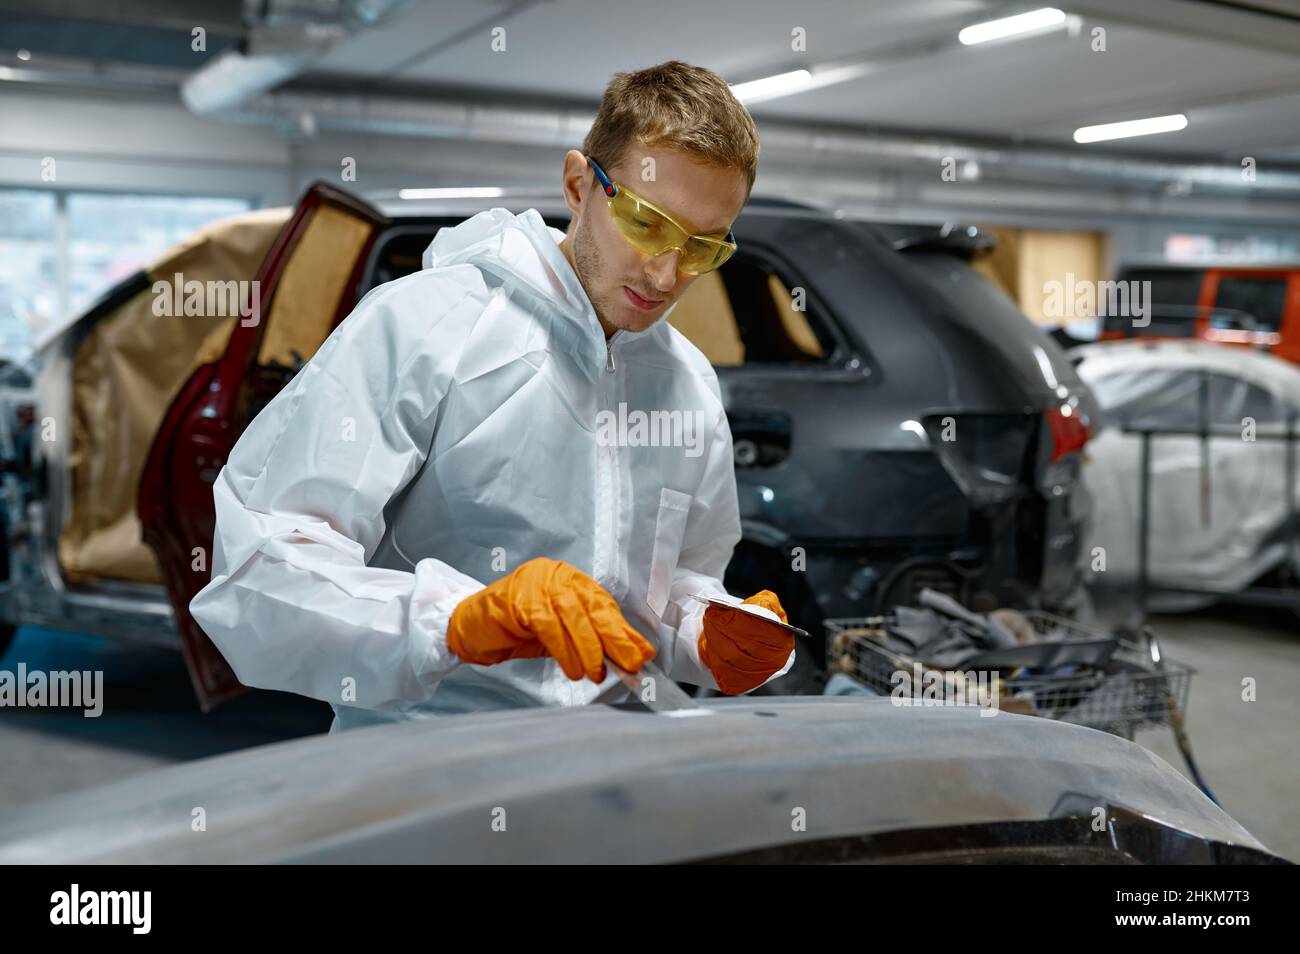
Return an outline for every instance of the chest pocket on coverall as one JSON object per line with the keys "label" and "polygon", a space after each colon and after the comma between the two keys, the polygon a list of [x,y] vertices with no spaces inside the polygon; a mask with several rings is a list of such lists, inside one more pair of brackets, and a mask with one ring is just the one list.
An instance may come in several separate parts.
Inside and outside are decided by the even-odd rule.
{"label": "chest pocket on coverall", "polygon": [[656,520],[655,531],[646,602],[656,616],[661,617],[667,605],[673,576],[678,561],[692,498],[687,494],[663,487]]}

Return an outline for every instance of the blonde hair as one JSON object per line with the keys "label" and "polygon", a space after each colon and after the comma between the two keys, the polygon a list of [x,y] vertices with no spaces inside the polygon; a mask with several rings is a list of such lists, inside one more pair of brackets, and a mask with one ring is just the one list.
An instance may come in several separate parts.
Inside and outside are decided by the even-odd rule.
{"label": "blonde hair", "polygon": [[597,116],[583,143],[583,151],[606,169],[617,166],[636,143],[649,148],[676,148],[709,165],[739,169],[747,178],[747,194],[755,181],[759,155],[759,136],[749,111],[737,100],[724,80],[711,70],[673,60],[646,69],[616,73],[605,90]]}

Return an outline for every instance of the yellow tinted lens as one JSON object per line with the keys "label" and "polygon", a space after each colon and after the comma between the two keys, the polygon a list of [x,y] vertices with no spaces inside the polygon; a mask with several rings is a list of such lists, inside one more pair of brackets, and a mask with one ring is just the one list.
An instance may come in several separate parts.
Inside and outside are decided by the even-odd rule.
{"label": "yellow tinted lens", "polygon": [[628,241],[642,253],[652,256],[659,255],[678,244],[684,237],[676,226],[657,211],[622,190],[609,202],[615,223]]}
{"label": "yellow tinted lens", "polygon": [[716,269],[729,258],[733,250],[729,244],[709,242],[693,237],[687,241],[679,268],[689,274],[698,274]]}
{"label": "yellow tinted lens", "polygon": [[730,244],[706,240],[689,235],[665,215],[621,187],[618,194],[608,201],[614,222],[627,241],[641,253],[654,258],[676,248],[681,251],[678,268],[688,274],[697,275],[717,268],[727,260],[734,250]]}

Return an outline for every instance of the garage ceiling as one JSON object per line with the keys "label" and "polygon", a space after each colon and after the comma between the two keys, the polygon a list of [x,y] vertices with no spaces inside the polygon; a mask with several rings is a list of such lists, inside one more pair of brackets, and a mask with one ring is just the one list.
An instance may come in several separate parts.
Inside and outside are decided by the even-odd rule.
{"label": "garage ceiling", "polygon": [[[921,40],[951,41],[962,25],[1027,9],[1034,5],[951,0],[866,0],[848,9],[842,0],[805,0],[796,6],[728,0],[704,4],[680,0],[612,7],[607,0],[554,0],[507,3],[443,0],[409,9],[392,24],[356,38],[320,61],[315,71],[338,80],[379,80],[468,89],[500,96],[545,96],[590,101],[614,72],[677,58],[713,68],[732,83],[819,63],[883,59],[885,65],[859,79],[753,105],[755,116],[1069,144],[1077,126],[1183,111],[1190,125],[1180,132],[1094,149],[1141,149],[1164,153],[1300,160],[1300,0],[1277,0],[1252,6],[1179,0],[1169,8],[1179,16],[1164,29],[1131,23],[1126,9],[1134,3],[1086,4],[1079,36],[1061,32],[997,45],[964,47],[953,44],[927,54]],[[1226,16],[1245,25],[1244,36],[1228,41],[1212,27]],[[790,32],[795,25],[806,29],[807,53],[791,53]],[[496,54],[488,44],[494,26],[505,27],[507,50]],[[1106,51],[1091,50],[1091,30],[1105,28]]]}
{"label": "garage ceiling", "polygon": [[[713,68],[734,83],[796,68],[850,63],[868,69],[857,79],[751,105],[756,118],[954,136],[987,143],[1044,144],[1091,154],[1111,152],[1236,163],[1247,154],[1262,162],[1300,162],[1300,0],[1077,0],[1060,6],[1079,20],[1076,30],[966,48],[954,42],[958,29],[971,23],[1032,9],[1036,4],[970,0],[858,0],[802,0],[797,4],[723,0],[614,4],[606,0],[416,0],[386,24],[351,36],[291,80],[288,88],[464,97],[498,103],[547,103],[591,109],[612,73],[677,58]],[[191,26],[207,24],[213,42],[199,66],[241,33],[242,6],[238,0],[47,0],[36,14],[29,3],[0,0],[0,64],[11,74],[81,59],[100,67],[118,62],[170,68],[175,79],[183,78]],[[1187,113],[1190,125],[1180,132],[1078,148],[1070,138],[1075,127],[1174,112]],[[806,30],[807,52],[792,52],[790,35],[795,26]],[[491,50],[492,28],[505,28],[506,51]],[[1105,29],[1105,52],[1091,49],[1092,30]],[[33,58],[19,64],[13,52],[24,46]]]}

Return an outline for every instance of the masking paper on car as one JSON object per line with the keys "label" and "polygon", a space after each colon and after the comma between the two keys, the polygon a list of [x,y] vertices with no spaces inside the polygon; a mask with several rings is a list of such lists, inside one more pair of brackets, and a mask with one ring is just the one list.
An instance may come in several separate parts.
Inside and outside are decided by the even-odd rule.
{"label": "masking paper on car", "polygon": [[194,368],[221,355],[237,317],[154,314],[168,311],[167,302],[158,305],[153,283],[162,281],[170,290],[176,281],[251,281],[288,216],[288,209],[269,209],[229,218],[206,227],[169,251],[145,270],[151,287],[142,290],[95,323],[77,349],[70,382],[72,447],[67,462],[71,490],[70,510],[59,537],[59,559],[66,578],[80,581],[103,578],[149,583],[162,582],[154,557],[142,539],[136,504],[141,468],[164,413]]}

